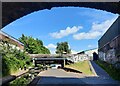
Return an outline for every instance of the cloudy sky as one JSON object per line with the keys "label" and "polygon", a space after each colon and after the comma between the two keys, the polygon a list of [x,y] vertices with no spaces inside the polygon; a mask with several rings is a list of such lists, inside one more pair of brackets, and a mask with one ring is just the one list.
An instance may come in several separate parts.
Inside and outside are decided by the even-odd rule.
{"label": "cloudy sky", "polygon": [[98,41],[100,38],[105,32],[112,24],[117,18],[118,16],[118,14],[113,14],[109,12],[89,8],[75,7],[56,7],[58,8],[53,8],[50,10],[44,9],[46,10],[37,11],[27,15],[13,22],[2,29],[5,32],[11,35],[16,38],[22,37],[21,36],[21,34],[25,34],[25,35],[34,37],[39,39],[42,40],[45,46],[50,49],[51,53],[54,53],[55,51],[56,46],[57,42],[62,42],[67,41],[69,44],[69,46],[72,51],[72,53],[81,52],[79,51],[95,48],[99,47],[98,46]]}

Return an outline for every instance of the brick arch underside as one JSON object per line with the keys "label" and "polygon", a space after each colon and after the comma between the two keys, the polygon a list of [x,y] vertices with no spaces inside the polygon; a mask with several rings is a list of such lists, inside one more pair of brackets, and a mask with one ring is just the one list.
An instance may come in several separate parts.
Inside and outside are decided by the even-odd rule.
{"label": "brick arch underside", "polygon": [[16,20],[17,19],[33,12],[45,9],[49,9],[49,10],[53,7],[71,7],[69,6],[76,7],[81,7],[92,8],[96,9],[103,10],[116,14],[120,14],[120,9],[119,11],[120,3],[120,2],[113,2],[115,3],[108,2],[110,3],[106,2],[3,2],[2,5],[2,27],[4,27],[10,23]]}

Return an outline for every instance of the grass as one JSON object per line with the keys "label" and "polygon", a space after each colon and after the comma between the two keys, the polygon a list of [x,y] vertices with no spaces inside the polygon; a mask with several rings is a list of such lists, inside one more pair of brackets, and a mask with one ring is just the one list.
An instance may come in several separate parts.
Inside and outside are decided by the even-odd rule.
{"label": "grass", "polygon": [[113,79],[120,81],[120,69],[116,69],[113,65],[103,61],[99,60],[97,61],[95,61],[98,65],[104,69]]}
{"label": "grass", "polygon": [[89,75],[93,75],[92,70],[91,72],[90,67],[88,61],[84,61],[80,62],[77,62],[73,64],[68,65],[64,66],[67,68],[71,68],[79,71],[83,73],[84,74]]}

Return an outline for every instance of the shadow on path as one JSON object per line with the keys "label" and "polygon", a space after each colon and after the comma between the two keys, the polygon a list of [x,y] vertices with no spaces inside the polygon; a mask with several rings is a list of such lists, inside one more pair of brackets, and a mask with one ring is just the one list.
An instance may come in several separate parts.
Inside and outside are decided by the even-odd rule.
{"label": "shadow on path", "polygon": [[78,78],[70,77],[57,77],[49,76],[51,77],[47,76],[40,76],[42,77],[38,77],[36,78],[37,84],[36,83],[32,83],[28,86],[78,86],[85,85],[85,83]]}
{"label": "shadow on path", "polygon": [[67,68],[65,67],[62,69],[68,72],[80,73],[83,73],[79,71],[71,68]]}
{"label": "shadow on path", "polygon": [[48,77],[44,76],[39,77],[35,78],[37,79],[37,82],[33,83],[32,83],[28,86],[120,86],[118,83],[114,83],[109,81],[110,80],[101,80],[100,78],[96,77],[91,77],[81,78],[67,77],[50,77],[46,76]]}

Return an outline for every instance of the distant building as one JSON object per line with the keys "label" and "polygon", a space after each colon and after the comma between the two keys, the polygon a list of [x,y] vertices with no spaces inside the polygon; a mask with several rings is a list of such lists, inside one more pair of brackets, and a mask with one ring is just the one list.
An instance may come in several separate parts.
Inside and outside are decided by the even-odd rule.
{"label": "distant building", "polygon": [[99,54],[98,53],[98,48],[94,48],[94,49],[85,50],[78,53],[77,54],[81,55],[85,55],[86,56],[88,60],[93,60],[93,53]]}
{"label": "distant building", "polygon": [[73,61],[73,62],[77,62],[87,60],[89,60],[87,55],[85,54],[73,54],[71,57]]}
{"label": "distant building", "polygon": [[98,48],[96,48],[87,50],[84,51],[87,56],[88,56],[90,60],[93,60],[93,53],[99,54],[98,53]]}
{"label": "distant building", "polygon": [[117,62],[120,62],[120,15],[116,20],[106,32],[99,40],[98,43],[99,50],[98,48],[99,53],[99,57],[100,59],[108,62],[114,64]]}
{"label": "distant building", "polygon": [[93,53],[99,54],[98,53],[98,49],[96,48],[92,49],[91,49],[79,52],[80,53],[74,54],[72,55],[71,58],[73,61],[74,62],[82,61],[89,60],[93,60]]}
{"label": "distant building", "polygon": [[1,41],[6,41],[13,47],[11,48],[15,48],[19,50],[23,50],[24,48],[24,44],[20,42],[15,38],[6,33],[2,31],[0,31],[0,41],[3,42]]}

